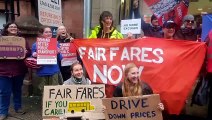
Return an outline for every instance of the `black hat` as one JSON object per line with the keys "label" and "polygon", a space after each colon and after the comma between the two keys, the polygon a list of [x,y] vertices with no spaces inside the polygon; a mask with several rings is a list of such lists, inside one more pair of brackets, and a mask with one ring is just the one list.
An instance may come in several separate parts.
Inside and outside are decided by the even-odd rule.
{"label": "black hat", "polygon": [[165,21],[163,24],[163,28],[169,28],[172,27],[170,28],[176,27],[176,23],[172,20],[167,20],[169,21]]}

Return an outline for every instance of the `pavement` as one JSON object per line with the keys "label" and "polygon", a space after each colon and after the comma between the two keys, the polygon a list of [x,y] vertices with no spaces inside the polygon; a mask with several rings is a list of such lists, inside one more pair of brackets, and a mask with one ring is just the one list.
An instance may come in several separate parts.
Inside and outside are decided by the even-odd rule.
{"label": "pavement", "polygon": [[[13,103],[11,100],[11,103],[9,111],[9,115],[7,119],[8,120],[42,120],[42,98],[40,94],[40,92],[35,89],[37,87],[34,87],[26,81],[24,82],[23,91],[23,95],[22,99],[23,105],[23,110],[27,111],[26,112],[26,114],[22,115],[15,113],[14,109],[13,108]],[[207,115],[207,106],[198,106],[196,105],[190,106],[191,99],[188,99],[183,110],[183,113],[185,113],[178,116],[175,116],[171,119],[174,120],[206,120],[205,118]],[[190,96],[192,95],[191,93]]]}
{"label": "pavement", "polygon": [[22,102],[23,100],[23,110],[27,112],[23,115],[22,115],[15,113],[14,109],[13,108],[12,101],[11,103],[9,112],[9,116],[8,116],[7,120],[42,120],[42,109],[41,102],[42,104],[41,100],[42,101],[41,97],[37,96],[33,96],[29,97],[23,97]]}
{"label": "pavement", "polygon": [[[11,104],[9,112],[9,115],[7,119],[8,120],[42,120],[42,101],[41,96],[31,96],[29,97],[23,96],[23,108],[26,112],[26,114],[22,115],[17,114],[13,109],[12,101]],[[195,104],[192,108],[188,109],[187,107],[191,105],[187,105],[186,108],[187,114],[176,116],[173,117],[173,120],[207,120],[203,118],[205,117],[205,107],[195,106]]]}

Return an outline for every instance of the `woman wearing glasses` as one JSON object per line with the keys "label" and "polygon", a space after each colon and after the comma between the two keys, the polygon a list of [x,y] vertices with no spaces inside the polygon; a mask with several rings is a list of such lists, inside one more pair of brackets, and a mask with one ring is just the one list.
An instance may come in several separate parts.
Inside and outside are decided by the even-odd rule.
{"label": "woman wearing glasses", "polygon": [[[22,109],[22,98],[21,100],[22,92],[22,87],[24,78],[27,71],[27,68],[25,64],[23,59],[0,59],[0,120],[2,120],[6,119],[8,115],[8,111],[10,103],[10,97],[12,93],[13,95],[13,105],[16,113],[20,114],[24,114],[25,113]],[[3,30],[1,35],[4,36],[19,36],[18,33],[18,25],[14,22],[10,22],[6,24]],[[26,50],[25,54],[27,58],[29,55],[30,57],[31,51],[27,42],[26,40],[26,44],[25,46]],[[6,46],[2,47],[3,48]]]}
{"label": "woman wearing glasses", "polygon": [[197,40],[196,29],[194,18],[194,16],[192,15],[186,15],[183,19],[183,24],[179,30],[177,31],[174,37],[174,39],[182,40],[186,40],[195,41]]}

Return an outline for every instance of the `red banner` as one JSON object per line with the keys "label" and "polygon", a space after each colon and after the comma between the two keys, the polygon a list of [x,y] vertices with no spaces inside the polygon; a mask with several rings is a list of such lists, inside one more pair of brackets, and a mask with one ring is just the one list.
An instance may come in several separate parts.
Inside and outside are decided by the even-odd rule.
{"label": "red banner", "polygon": [[[141,75],[141,79],[147,82],[153,89],[155,93],[159,93],[163,102],[170,114],[179,114],[185,103],[185,101],[194,84],[200,70],[202,64],[204,60],[206,50],[206,46],[204,43],[188,41],[167,40],[158,38],[141,38],[143,39],[129,40],[106,40],[102,39],[90,40],[75,40],[74,43],[77,47],[80,56],[92,82],[97,83],[103,83],[109,85],[116,85],[122,81],[123,71],[126,64],[130,62],[134,62],[139,68]],[[110,93],[106,93],[107,97],[112,96],[112,90]]]}
{"label": "red banner", "polygon": [[171,19],[171,20],[175,21],[176,24],[181,25],[182,20],[185,15],[186,15],[188,11],[189,1],[187,0],[145,0],[145,1],[154,14],[155,15],[156,15],[159,20],[159,23],[162,25],[163,22]]}

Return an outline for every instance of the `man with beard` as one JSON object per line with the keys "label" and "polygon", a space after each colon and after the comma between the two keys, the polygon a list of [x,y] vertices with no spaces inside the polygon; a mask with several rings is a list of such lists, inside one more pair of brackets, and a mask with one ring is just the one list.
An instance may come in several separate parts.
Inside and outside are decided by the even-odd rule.
{"label": "man with beard", "polygon": [[[57,37],[56,37],[58,42],[61,43],[70,43],[71,39],[72,40],[74,39],[68,34],[65,26],[59,26],[57,30]],[[58,62],[60,63],[60,72],[61,70],[62,77],[64,81],[70,78],[71,74],[70,76],[70,65],[66,66],[62,66],[61,63],[62,62]]]}

